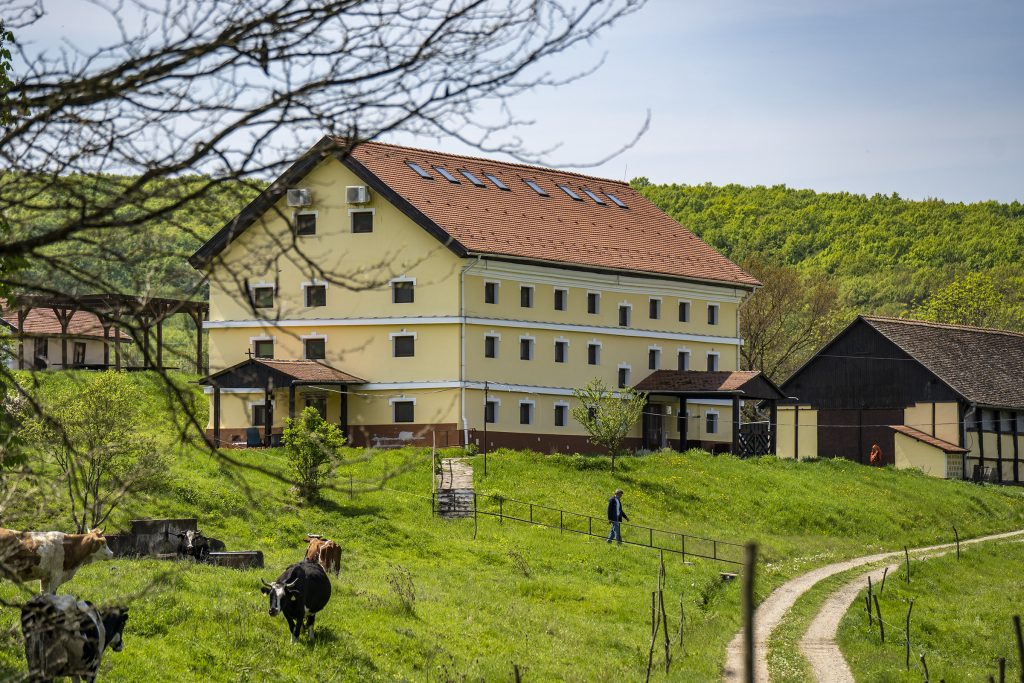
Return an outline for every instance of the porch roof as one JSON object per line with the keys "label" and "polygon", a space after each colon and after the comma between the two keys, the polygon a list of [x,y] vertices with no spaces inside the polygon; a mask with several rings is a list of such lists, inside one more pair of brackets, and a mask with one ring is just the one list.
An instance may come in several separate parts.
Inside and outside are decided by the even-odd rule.
{"label": "porch roof", "polygon": [[302,384],[340,384],[345,385],[366,383],[363,379],[359,378],[315,360],[287,360],[250,358],[240,363],[200,379],[199,384],[221,388],[284,387]]}
{"label": "porch roof", "polygon": [[948,454],[963,454],[968,452],[968,450],[959,446],[916,429],[905,425],[889,425],[894,431],[936,448]]}
{"label": "porch roof", "polygon": [[784,400],[787,396],[760,371],[687,371],[657,370],[636,385],[634,389],[651,394],[685,397],[736,397],[755,400]]}

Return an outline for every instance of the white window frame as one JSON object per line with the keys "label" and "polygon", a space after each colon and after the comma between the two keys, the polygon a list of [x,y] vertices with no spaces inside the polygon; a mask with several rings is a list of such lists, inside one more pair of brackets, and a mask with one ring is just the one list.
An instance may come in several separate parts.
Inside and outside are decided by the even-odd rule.
{"label": "white window frame", "polygon": [[[391,422],[394,424],[415,424],[415,406],[417,401],[415,397],[406,397],[403,396],[399,397],[388,398],[389,407],[391,408]],[[396,403],[413,403],[413,422],[399,422],[396,420],[395,407]]]}
{"label": "white window frame", "polygon": [[[522,360],[531,361],[535,360],[536,354],[536,338],[531,335],[521,335],[519,338],[519,359]],[[530,341],[530,358],[526,359],[522,359],[522,341]]]}
{"label": "white window frame", "polygon": [[[706,410],[704,414],[704,418],[702,427],[702,431],[706,434],[719,434],[721,425],[720,414],[718,410]],[[710,432],[707,428],[708,424],[707,417],[712,415],[715,419],[715,430]]]}
{"label": "white window frame", "polygon": [[[501,334],[491,331],[484,334],[485,345],[484,350],[484,359],[496,359],[500,356]],[[486,341],[489,337],[495,340],[495,353],[493,357],[486,356]]]}
{"label": "white window frame", "polygon": [[[485,305],[498,305],[501,299],[500,290],[501,282],[497,280],[485,280],[484,283],[485,286],[484,291],[484,301]],[[495,285],[495,299],[493,304],[487,301],[487,295],[486,293],[488,285]]]}
{"label": "white window frame", "polygon": [[[706,367],[707,371],[719,371],[721,366],[720,365],[720,352],[711,351],[706,353]],[[715,359],[715,366],[714,370],[712,370],[710,361],[713,356]]]}
{"label": "white window frame", "polygon": [[677,347],[676,362],[677,371],[679,370],[678,366],[678,362],[679,354],[686,353],[686,367],[681,370],[684,371],[688,371],[692,363],[692,352],[690,348],[686,347]]}
{"label": "white window frame", "polygon": [[[618,305],[616,323],[619,328],[632,328],[632,304],[627,301],[623,301]],[[620,325],[621,317],[621,312],[622,308],[627,308],[626,325]]]}
{"label": "white window frame", "polygon": [[[535,401],[528,399],[522,399],[518,401],[519,413],[519,423],[522,427],[527,425],[531,426],[536,423],[536,406]],[[523,423],[521,418],[522,414],[522,406],[526,405],[529,406],[529,422]]]}
{"label": "white window frame", "polygon": [[564,306],[560,309],[555,306],[554,310],[563,312],[567,312],[569,307],[569,289],[562,287],[555,287],[553,290],[553,298],[552,302],[554,306],[558,291],[563,293],[563,302]]}
{"label": "white window frame", "polygon": [[[257,283],[250,283],[249,287],[250,301],[254,309],[273,308],[277,307],[277,285],[273,283],[263,282]],[[255,290],[260,289],[265,289],[270,288],[273,293],[272,295],[273,305],[269,307],[256,307]]]}
{"label": "white window frame", "polygon": [[[621,363],[617,366],[616,381],[616,388],[628,388],[632,378],[632,369],[630,364],[626,363]],[[627,371],[626,378],[625,386],[620,386],[619,379],[619,371],[624,369]]]}
{"label": "white window frame", "polygon": [[[500,416],[501,402],[500,398],[488,397],[490,398],[485,399],[484,414],[484,420],[485,424],[497,424],[500,420]],[[491,403],[495,404],[494,419],[491,423],[486,421],[486,406]]]}
{"label": "white window frame", "polygon": [[[389,342],[391,346],[392,354],[391,358],[415,358],[415,351],[416,343],[418,340],[418,335],[416,331],[411,332],[402,331],[398,332],[389,333]],[[395,353],[395,339],[398,337],[412,337],[414,341],[414,352],[412,356],[397,356]]]}
{"label": "white window frame", "polygon": [[[531,309],[536,307],[536,285],[520,284],[520,308],[529,308]],[[530,306],[522,306],[522,294],[523,290],[529,290],[530,292],[529,298]]]}
{"label": "white window frame", "polygon": [[[409,282],[412,283],[414,292],[416,287],[416,277],[402,276],[393,278],[388,281],[388,290],[391,296],[391,304],[399,304],[395,300],[395,289],[394,287],[395,283]],[[402,302],[405,303],[413,303],[411,302]]]}
{"label": "white window frame", "polygon": [[568,428],[570,416],[570,404],[566,401],[554,401],[553,408],[556,412],[559,407],[565,408],[565,424],[559,426],[553,416],[553,422],[555,427],[562,428]]}
{"label": "white window frame", "polygon": [[652,351],[656,352],[656,367],[652,368],[649,367],[649,369],[654,370],[658,370],[662,369],[662,348],[657,345],[649,345],[647,351],[648,349],[648,367],[650,364],[650,352]]}
{"label": "white window frame", "polygon": [[597,346],[596,363],[592,366],[597,367],[601,365],[601,360],[603,345],[601,341],[596,339],[591,339],[593,340],[588,341],[587,362],[590,366],[589,360],[590,346]]}
{"label": "white window frame", "polygon": [[657,308],[658,316],[655,318],[648,318],[654,320],[661,320],[663,317],[663,308],[662,304],[663,302],[662,297],[649,297],[648,304],[648,315],[650,312],[650,307],[652,302],[657,302]]}
{"label": "white window frame", "polygon": [[570,340],[564,337],[560,336],[554,339],[553,348],[557,348],[558,343],[565,343],[565,359],[559,364],[567,364],[568,362],[570,344]]}
{"label": "white window frame", "polygon": [[[251,427],[258,427],[262,428],[265,427],[265,423],[255,423],[255,407],[262,407],[266,405],[265,400],[258,400],[256,401],[248,401],[248,415],[250,424],[248,425]],[[272,410],[276,409],[272,398],[271,403]]]}
{"label": "white window frame", "polygon": [[[721,323],[721,315],[720,304],[716,303],[707,303],[708,312],[708,316],[709,320],[708,324],[716,326]],[[715,321],[714,323],[710,323],[711,314],[711,310],[715,311],[714,317]]]}
{"label": "white window frame", "polygon": [[327,355],[327,335],[318,333],[314,331],[311,333],[299,336],[300,340],[302,343],[303,358],[308,359],[306,352],[306,341],[313,340],[323,340],[325,349],[325,360]]}
{"label": "white window frame", "polygon": [[[677,299],[676,314],[677,312],[677,321],[683,323],[688,323],[692,322],[693,310],[693,305],[692,300],[688,299],[683,299],[679,298],[681,299]],[[678,320],[679,306],[681,304],[687,304],[687,313],[686,320]]]}
{"label": "white window frame", "polygon": [[[595,291],[587,291],[587,311],[589,315],[599,315],[601,311],[601,292]],[[591,313],[589,309],[589,301],[591,295],[596,296],[596,310]]]}
{"label": "white window frame", "polygon": [[316,219],[315,224],[318,229],[320,224],[319,219],[319,210],[295,210],[292,214],[292,224],[294,227],[294,235],[297,237],[313,237],[317,236],[316,229],[312,235],[300,235],[298,232],[298,217],[301,215],[313,215]]}
{"label": "white window frame", "polygon": [[353,215],[357,213],[370,213],[373,217],[372,224],[375,229],[377,225],[375,215],[375,208],[349,208],[348,211],[349,220],[348,231],[351,234],[371,234],[376,231],[371,229],[370,233],[358,233],[354,231],[354,222]]}

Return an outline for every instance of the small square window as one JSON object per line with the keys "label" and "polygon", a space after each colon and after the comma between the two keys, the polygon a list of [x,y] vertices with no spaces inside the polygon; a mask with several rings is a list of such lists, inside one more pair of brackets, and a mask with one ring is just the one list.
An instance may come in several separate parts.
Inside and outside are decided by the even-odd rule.
{"label": "small square window", "polygon": [[326,340],[321,338],[319,339],[308,339],[304,340],[305,354],[305,359],[316,360],[322,360],[326,358]]}
{"label": "small square window", "polygon": [[394,357],[413,357],[415,354],[415,337],[412,335],[396,335],[393,339],[394,348],[393,353]]}
{"label": "small square window", "polygon": [[373,233],[374,213],[371,211],[350,211],[352,232],[355,233]]}
{"label": "small square window", "polygon": [[708,325],[717,325],[719,318],[719,304],[708,304]]}
{"label": "small square window", "polygon": [[520,356],[521,360],[533,360],[533,347],[534,341],[531,339],[520,339]]}
{"label": "small square window", "polygon": [[529,403],[520,403],[520,424],[525,425],[530,425],[533,421],[533,404]]}
{"label": "small square window", "polygon": [[485,282],[485,303],[490,304],[498,304],[498,288],[499,286],[497,282]]}
{"label": "small square window", "polygon": [[303,236],[316,235],[317,214],[313,213],[300,213],[295,216],[295,229],[296,235]]}
{"label": "small square window", "polygon": [[257,340],[253,342],[253,350],[255,358],[266,359],[272,359],[274,356],[274,344],[273,340]]}
{"label": "small square window", "polygon": [[628,327],[630,324],[630,315],[631,311],[630,306],[626,305],[620,305],[619,310],[619,326],[624,327]]}
{"label": "small square window", "polygon": [[304,288],[305,292],[305,307],[321,307],[326,306],[326,285],[309,285]]}
{"label": "small square window", "polygon": [[563,289],[554,289],[554,310],[565,311],[567,307],[567,290]]}
{"label": "small square window", "polygon": [[718,415],[714,413],[706,413],[706,428],[705,430],[707,434],[716,434],[718,431]]}
{"label": "small square window", "polygon": [[596,293],[588,293],[587,298],[587,302],[588,314],[599,314],[600,294]]}
{"label": "small square window", "polygon": [[690,351],[678,351],[678,363],[677,367],[678,371],[688,371],[690,368]]}
{"label": "small square window", "polygon": [[498,414],[498,402],[491,400],[485,402],[484,417],[485,422],[489,424],[493,424],[497,422]]}
{"label": "small square window", "polygon": [[399,304],[406,303],[414,303],[414,283],[411,281],[397,281],[392,283],[392,295],[393,303]]}
{"label": "small square window", "polygon": [[588,344],[588,364],[591,365],[595,365],[595,366],[600,364],[600,348],[601,348],[599,344]]}
{"label": "small square window", "polygon": [[690,302],[684,301],[680,301],[678,305],[678,318],[679,322],[689,322],[690,318]]}
{"label": "small square window", "polygon": [[660,369],[660,350],[656,349],[649,349],[648,356],[648,364],[650,370],[656,370]]}
{"label": "small square window", "polygon": [[555,363],[567,363],[567,356],[568,342],[564,341],[555,341]]}
{"label": "small square window", "polygon": [[415,403],[412,401],[395,401],[393,404],[394,420],[395,423],[410,423],[414,422],[414,411]]}
{"label": "small square window", "polygon": [[719,354],[715,353],[707,353],[707,371],[718,371],[719,367]]}
{"label": "small square window", "polygon": [[649,318],[653,320],[660,319],[661,305],[661,299],[649,299]]}
{"label": "small square window", "polygon": [[252,287],[252,296],[254,308],[274,308],[274,297],[275,291],[274,287],[264,286]]}
{"label": "small square window", "polygon": [[533,300],[534,288],[531,286],[521,286],[520,290],[521,298],[521,307],[528,308],[533,307]]}
{"label": "small square window", "polygon": [[556,405],[554,408],[554,425],[557,427],[565,427],[567,422],[567,406],[563,405]]}
{"label": "small square window", "polygon": [[496,336],[485,336],[485,358],[497,358],[498,339]]}

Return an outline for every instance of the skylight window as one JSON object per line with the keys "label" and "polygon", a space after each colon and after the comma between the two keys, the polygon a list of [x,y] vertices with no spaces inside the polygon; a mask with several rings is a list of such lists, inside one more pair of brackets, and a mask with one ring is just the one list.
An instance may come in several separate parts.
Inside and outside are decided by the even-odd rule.
{"label": "skylight window", "polygon": [[606,202],[600,198],[597,194],[587,188],[583,188],[583,192],[593,200],[599,205],[606,205]]}
{"label": "skylight window", "polygon": [[439,166],[432,167],[446,180],[454,184],[460,184],[458,179],[448,171],[444,168]]}
{"label": "skylight window", "polygon": [[606,191],[605,194],[615,205],[621,208],[628,208],[622,200],[618,198],[615,194]]}
{"label": "skylight window", "polygon": [[577,194],[567,185],[563,184],[559,184],[558,187],[564,191],[568,196],[574,200],[579,201],[583,201],[581,197]]}
{"label": "skylight window", "polygon": [[416,163],[411,161],[406,161],[407,165],[413,170],[421,177],[425,179],[434,179],[426,170]]}
{"label": "skylight window", "polygon": [[478,178],[469,171],[464,169],[459,169],[459,172],[474,185],[478,187],[485,187],[484,183]]}
{"label": "skylight window", "polygon": [[507,185],[494,175],[489,173],[485,173],[485,177],[491,181],[499,190],[510,191],[510,189]]}
{"label": "skylight window", "polygon": [[550,195],[534,181],[529,179],[524,179],[524,182],[539,195],[545,197]]}

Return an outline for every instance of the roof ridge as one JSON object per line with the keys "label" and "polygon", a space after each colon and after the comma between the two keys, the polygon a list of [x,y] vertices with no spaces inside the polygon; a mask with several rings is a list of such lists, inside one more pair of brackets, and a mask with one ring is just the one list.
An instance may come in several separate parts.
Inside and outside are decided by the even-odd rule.
{"label": "roof ridge", "polygon": [[866,315],[859,316],[868,321],[876,321],[889,322],[935,328],[944,329],[955,329],[973,331],[985,333],[1000,334],[1017,337],[1024,337],[1024,333],[1004,329],[947,323],[892,316]]}
{"label": "roof ridge", "polygon": [[[393,144],[375,140],[359,143],[356,147],[371,145],[398,150],[435,155],[439,155],[452,158],[498,165],[548,174],[554,173],[623,186],[630,187],[629,182],[571,171],[567,171],[557,168],[519,162],[501,161],[486,157],[471,155],[464,155],[424,148]],[[332,136],[337,141],[341,139],[336,136]]]}

